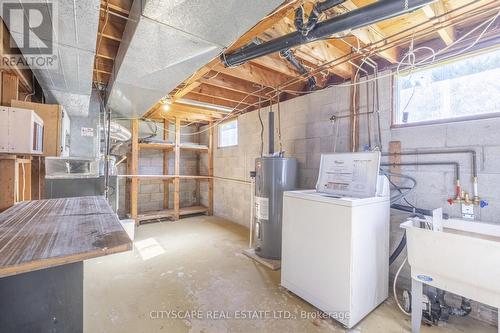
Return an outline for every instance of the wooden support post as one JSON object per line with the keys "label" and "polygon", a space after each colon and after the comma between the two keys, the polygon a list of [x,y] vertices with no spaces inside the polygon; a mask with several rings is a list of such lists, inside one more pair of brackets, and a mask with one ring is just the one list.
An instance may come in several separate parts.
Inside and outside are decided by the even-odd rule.
{"label": "wooden support post", "polygon": [[[389,153],[400,153],[401,151],[401,142],[399,141],[390,141],[389,144]],[[389,163],[393,163],[398,164],[396,163],[401,163],[401,155],[390,155],[389,158]],[[399,165],[391,165],[389,171],[392,173],[401,173],[401,166]],[[390,177],[391,181],[398,183],[399,181],[398,177]]]}
{"label": "wooden support post", "polygon": [[[359,112],[359,88],[356,84],[351,86],[350,101],[350,139],[349,141],[350,145],[349,147],[350,151],[355,152],[359,150],[359,116],[357,115]],[[355,70],[351,77],[351,82],[354,83],[356,82],[358,78]]]}
{"label": "wooden support post", "polygon": [[45,195],[44,189],[45,171],[45,165],[44,161],[45,161],[43,156],[33,156],[31,163],[31,200],[40,200],[44,199]]}
{"label": "wooden support post", "polygon": [[[163,189],[164,193],[163,206],[164,210],[169,208],[169,180],[164,178],[163,183]],[[169,172],[169,160],[168,151],[164,150],[163,151],[163,174],[168,176]],[[166,118],[163,121],[163,126],[164,130],[163,134],[163,138],[166,142],[168,140],[169,136],[168,127],[169,129],[169,122]]]}
{"label": "wooden support post", "polygon": [[19,78],[15,75],[4,72],[0,75],[2,76],[1,81],[2,85],[1,94],[1,105],[7,106],[11,106],[11,100],[19,100]]}
{"label": "wooden support post", "polygon": [[28,157],[28,159],[16,159],[17,171],[18,176],[17,183],[18,188],[17,191],[18,195],[17,202],[26,201],[31,200],[31,161]]}
{"label": "wooden support post", "polygon": [[[213,151],[214,147],[213,142],[213,130],[214,132],[213,126],[213,122],[211,122],[207,125],[209,126],[208,141],[208,176],[213,177]],[[208,183],[208,215],[213,215],[213,182],[213,178],[209,178]]]}
{"label": "wooden support post", "polygon": [[9,208],[15,204],[16,198],[16,161],[14,156],[7,156],[3,159],[0,155],[0,183],[2,187],[0,190],[0,212]]}
{"label": "wooden support post", "polygon": [[[200,178],[195,180],[196,185],[195,192],[196,202],[195,200],[195,205],[201,205],[201,182]],[[200,175],[201,174],[201,170],[200,166],[201,162],[201,153],[197,151],[195,151],[196,161],[196,175]],[[196,124],[195,129],[197,133],[195,137],[196,143],[200,144],[200,130],[201,126]]]}
{"label": "wooden support post", "polygon": [[[176,176],[180,176],[180,160],[181,130],[181,122],[179,117],[175,117],[175,145],[174,172]],[[174,218],[179,220],[180,214],[180,177],[175,177],[174,180]]]}
{"label": "wooden support post", "polygon": [[[138,128],[139,124],[137,119],[133,119],[131,124],[132,134],[132,147],[131,151],[130,172],[133,176],[138,174],[138,161],[139,157],[138,136]],[[138,225],[138,219],[137,221],[138,211],[138,178],[134,177],[131,179],[130,194],[130,212],[131,218],[136,220],[136,225]]]}

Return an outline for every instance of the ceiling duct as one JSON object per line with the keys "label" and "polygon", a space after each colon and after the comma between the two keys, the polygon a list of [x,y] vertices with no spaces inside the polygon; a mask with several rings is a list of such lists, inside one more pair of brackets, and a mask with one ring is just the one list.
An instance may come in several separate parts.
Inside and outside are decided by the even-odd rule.
{"label": "ceiling duct", "polygon": [[[92,88],[92,75],[96,44],[99,15],[100,0],[52,0],[51,2],[43,1],[38,1],[42,6],[52,3],[54,9],[49,16],[53,22],[54,32],[54,37],[53,41],[55,66],[51,67],[32,68],[33,72],[44,91],[45,97],[48,103],[61,104],[71,116],[87,116]],[[17,45],[24,45],[23,20],[12,21],[9,27],[10,32]],[[51,40],[47,34],[37,35],[30,33],[29,38],[30,47],[40,50]],[[31,5],[37,1],[30,0],[19,0],[20,5]],[[51,12],[46,8],[40,10],[44,15]],[[26,14],[27,6],[24,11]]]}
{"label": "ceiling duct", "polygon": [[381,0],[371,4],[338,16],[333,17],[322,22],[313,25],[312,30],[297,31],[258,45],[252,45],[241,49],[232,53],[222,55],[221,59],[226,67],[237,66],[253,59],[308,43],[346,31],[360,28],[391,18],[416,10],[436,0],[410,0],[406,1],[398,0]]}
{"label": "ceiling duct", "polygon": [[176,1],[134,0],[127,25],[124,32],[108,89],[107,107],[122,115],[129,116],[140,116],[186,79],[198,69],[220,54],[224,48],[229,46],[253,26],[282,3],[282,0],[254,0],[250,1],[234,0],[192,0]]}

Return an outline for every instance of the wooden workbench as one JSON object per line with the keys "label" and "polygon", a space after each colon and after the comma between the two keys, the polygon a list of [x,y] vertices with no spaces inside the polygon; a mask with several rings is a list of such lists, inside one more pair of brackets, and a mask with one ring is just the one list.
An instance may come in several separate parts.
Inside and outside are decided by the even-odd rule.
{"label": "wooden workbench", "polygon": [[125,251],[131,249],[131,241],[105,199],[101,197],[79,197],[77,198],[53,199],[22,202],[0,214],[0,332],[81,332],[83,328],[83,260]]}

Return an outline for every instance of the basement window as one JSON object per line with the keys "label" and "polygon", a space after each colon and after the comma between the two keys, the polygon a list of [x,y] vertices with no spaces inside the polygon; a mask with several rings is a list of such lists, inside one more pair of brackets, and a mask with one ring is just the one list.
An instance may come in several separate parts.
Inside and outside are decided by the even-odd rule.
{"label": "basement window", "polygon": [[237,119],[235,119],[219,124],[218,129],[218,147],[222,148],[223,147],[229,147],[238,145],[238,123]]}
{"label": "basement window", "polygon": [[395,87],[396,91],[394,125],[435,123],[457,121],[490,117],[500,115],[500,49],[495,49],[439,63],[429,67],[408,73],[396,75]]}

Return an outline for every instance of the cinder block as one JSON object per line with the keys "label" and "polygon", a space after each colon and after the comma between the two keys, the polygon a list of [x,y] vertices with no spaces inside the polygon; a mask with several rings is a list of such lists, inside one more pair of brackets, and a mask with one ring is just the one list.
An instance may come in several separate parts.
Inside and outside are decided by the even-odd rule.
{"label": "cinder block", "polygon": [[483,161],[484,161],[483,171],[486,173],[500,173],[500,146],[493,146],[489,147],[484,147]]}
{"label": "cinder block", "polygon": [[500,128],[500,118],[491,118],[493,119],[478,120],[463,122],[451,123],[447,125],[446,136],[446,146],[450,147],[473,146],[496,146],[500,140],[500,131],[497,129]]}
{"label": "cinder block", "polygon": [[422,126],[416,127],[396,128],[392,130],[392,141],[401,141],[404,149],[433,148],[445,147],[446,141],[446,125],[437,125],[435,126]]}

